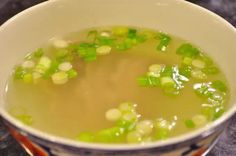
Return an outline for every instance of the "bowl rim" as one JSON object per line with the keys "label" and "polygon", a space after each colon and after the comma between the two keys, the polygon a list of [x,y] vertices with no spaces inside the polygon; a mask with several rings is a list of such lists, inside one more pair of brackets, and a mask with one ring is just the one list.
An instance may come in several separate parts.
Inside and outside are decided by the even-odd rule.
{"label": "bowl rim", "polygon": [[[152,148],[156,148],[175,145],[180,143],[185,142],[196,139],[200,137],[206,137],[212,134],[216,129],[220,127],[220,125],[228,121],[236,112],[236,102],[234,102],[229,110],[223,114],[220,118],[213,122],[208,124],[208,125],[188,133],[164,140],[145,144],[111,144],[93,143],[89,143],[77,141],[53,135],[36,129],[29,126],[25,125],[10,115],[7,111],[0,107],[0,117],[1,117],[16,128],[28,135],[34,138],[55,144],[58,144],[76,148],[92,149],[99,150],[113,151],[116,150],[122,151],[131,150],[143,150]],[[207,14],[220,22],[226,27],[236,33],[236,28],[223,18],[207,9],[190,2],[186,1],[172,0],[176,3],[181,3],[198,11]],[[51,1],[46,1],[33,6],[17,14],[8,20],[2,25],[0,27],[0,32],[4,30],[7,26],[14,22],[18,17],[23,16],[29,13],[34,10],[39,9],[47,5],[51,5],[59,0],[49,0]]]}

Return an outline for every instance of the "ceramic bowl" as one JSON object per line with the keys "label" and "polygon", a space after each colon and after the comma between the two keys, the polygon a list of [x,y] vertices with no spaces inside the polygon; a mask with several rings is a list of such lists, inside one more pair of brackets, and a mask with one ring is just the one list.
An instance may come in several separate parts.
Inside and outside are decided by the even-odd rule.
{"label": "ceramic bowl", "polygon": [[[40,156],[54,155],[67,156],[84,156],[88,155],[103,156],[116,155],[129,156],[164,155],[168,156],[181,155],[189,155],[196,156],[203,155],[213,146],[219,135],[227,125],[236,109],[236,82],[235,78],[236,72],[236,58],[236,32],[235,28],[223,19],[215,14],[203,8],[182,0],[81,0],[50,0],[33,7],[20,13],[12,18],[0,27],[0,60],[1,64],[0,69],[0,89],[1,93],[0,104],[0,113],[6,125],[12,134],[31,155]],[[172,34],[190,41],[208,53],[222,68],[230,84],[231,95],[230,102],[230,108],[222,117],[205,127],[178,137],[172,138],[166,140],[143,145],[131,145],[123,144],[119,145],[91,144],[71,140],[44,133],[21,123],[12,117],[8,113],[5,109],[4,94],[6,83],[10,73],[15,63],[27,53],[34,50],[47,40],[55,36],[59,36],[85,28],[99,26],[108,26],[110,25],[127,25],[151,28],[160,30]]]}

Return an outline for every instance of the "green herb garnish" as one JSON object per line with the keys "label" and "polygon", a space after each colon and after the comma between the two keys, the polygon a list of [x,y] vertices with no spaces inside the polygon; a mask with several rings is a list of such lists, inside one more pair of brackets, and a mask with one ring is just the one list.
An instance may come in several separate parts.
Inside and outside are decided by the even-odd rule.
{"label": "green herb garnish", "polygon": [[197,58],[195,57],[199,56],[200,52],[199,50],[190,44],[188,43],[184,43],[186,44],[183,44],[178,48],[176,53],[185,57],[193,58]]}
{"label": "green herb garnish", "polygon": [[157,45],[157,50],[163,52],[164,52],[168,49],[167,48],[171,41],[171,37],[166,34],[162,33],[161,33],[156,37],[159,41],[160,39],[160,42],[158,46]]}
{"label": "green herb garnish", "polygon": [[194,122],[190,119],[189,119],[185,121],[185,126],[188,128],[195,128],[195,126]]}

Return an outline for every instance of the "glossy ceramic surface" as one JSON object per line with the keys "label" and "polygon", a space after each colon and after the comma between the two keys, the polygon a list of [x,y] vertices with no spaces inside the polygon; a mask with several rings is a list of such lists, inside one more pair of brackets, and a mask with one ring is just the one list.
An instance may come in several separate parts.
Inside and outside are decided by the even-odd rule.
{"label": "glossy ceramic surface", "polygon": [[[2,52],[0,54],[1,62],[10,66],[1,66],[0,74],[3,76],[0,79],[0,89],[3,94],[5,84],[11,70],[16,61],[26,53],[41,45],[45,41],[54,36],[66,34],[66,33],[93,26],[114,25],[135,25],[157,29],[173,34],[191,41],[209,53],[223,68],[231,86],[232,97],[231,98],[231,108],[223,117],[206,127],[188,134],[164,141],[140,146],[134,145],[113,145],[89,144],[77,142],[43,133],[22,124],[11,117],[4,109],[4,96],[0,101],[0,112],[6,122],[14,135],[26,147],[43,151],[46,150],[45,154],[50,151],[66,155],[76,154],[85,155],[114,155],[114,153],[139,155],[152,154],[178,155],[190,150],[189,155],[197,152],[203,153],[216,138],[226,125],[228,120],[235,113],[235,107],[234,103],[236,100],[236,84],[234,78],[235,73],[234,69],[235,67],[234,62],[236,47],[234,43],[236,36],[236,31],[231,25],[216,15],[206,10],[186,2],[177,0],[149,0],[148,2],[143,0],[138,1],[132,0],[125,1],[107,0],[53,0],[41,4],[22,13],[16,16],[6,23],[0,29],[0,48]],[[20,38],[16,37],[16,33]]]}

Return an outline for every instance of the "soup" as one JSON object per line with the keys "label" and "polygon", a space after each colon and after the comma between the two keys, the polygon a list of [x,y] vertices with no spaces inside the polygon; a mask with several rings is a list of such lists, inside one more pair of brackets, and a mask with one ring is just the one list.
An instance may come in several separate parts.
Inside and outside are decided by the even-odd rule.
{"label": "soup", "polygon": [[177,37],[159,31],[143,28],[120,26],[87,29],[61,37],[54,38],[40,48],[27,55],[15,68],[7,86],[6,96],[7,108],[10,114],[23,123],[41,131],[55,135],[85,142],[114,143],[145,143],[167,139],[192,131],[206,125],[220,117],[228,107],[229,92],[226,79],[218,66],[207,55],[190,43]]}

